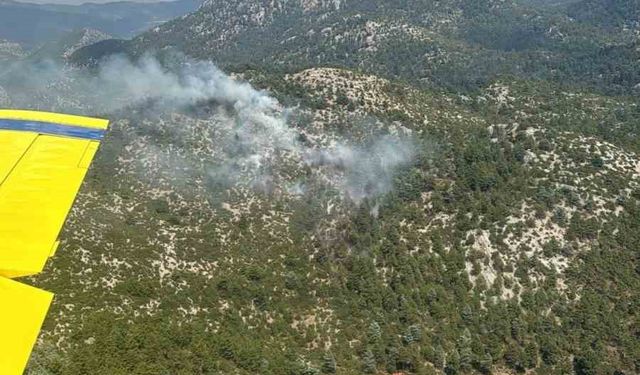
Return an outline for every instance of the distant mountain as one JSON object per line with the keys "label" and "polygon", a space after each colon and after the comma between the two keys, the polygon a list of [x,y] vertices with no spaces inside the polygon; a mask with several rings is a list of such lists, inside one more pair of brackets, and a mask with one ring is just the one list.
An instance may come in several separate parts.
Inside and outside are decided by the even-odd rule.
{"label": "distant mountain", "polygon": [[83,47],[91,45],[111,38],[111,36],[95,29],[78,29],[65,34],[59,38],[46,43],[28,56],[31,60],[46,59],[60,59],[67,60],[74,52]]}
{"label": "distant mountain", "polygon": [[355,68],[397,79],[409,80],[417,84],[438,85],[456,90],[477,88],[499,76],[512,75],[550,79],[572,85],[597,87],[609,91],[626,92],[640,82],[640,72],[635,68],[640,52],[636,47],[640,6],[636,0],[612,1],[608,0],[560,1],[473,1],[451,0],[434,1],[416,0],[399,2],[352,0],[337,1],[277,0],[268,2],[245,0],[226,1],[206,0],[198,11],[164,24],[137,37],[129,45],[132,53],[173,47],[197,58],[213,59],[222,66],[259,66],[270,70],[295,71],[309,66],[326,65]]}
{"label": "distant mountain", "polygon": [[73,30],[84,28],[92,28],[114,36],[127,38],[173,18],[181,16],[197,9],[200,0],[177,0],[179,1],[152,3],[119,2],[100,4],[65,5],[20,3],[12,1],[0,1],[0,38],[19,43],[27,47],[33,47],[45,41],[49,41]]}
{"label": "distant mountain", "polygon": [[129,45],[127,40],[121,39],[105,39],[78,49],[67,58],[68,61],[74,65],[85,66],[95,65],[104,58],[112,55],[123,54],[125,55],[129,53]]}

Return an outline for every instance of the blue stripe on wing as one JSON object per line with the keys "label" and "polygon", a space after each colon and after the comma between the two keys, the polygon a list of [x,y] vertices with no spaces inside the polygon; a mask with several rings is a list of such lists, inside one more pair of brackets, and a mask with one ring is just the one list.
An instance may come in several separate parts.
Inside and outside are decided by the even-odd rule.
{"label": "blue stripe on wing", "polygon": [[0,119],[0,130],[5,130],[24,131],[35,132],[41,134],[66,136],[71,137],[92,140],[102,140],[105,134],[105,130],[66,125],[44,122]]}

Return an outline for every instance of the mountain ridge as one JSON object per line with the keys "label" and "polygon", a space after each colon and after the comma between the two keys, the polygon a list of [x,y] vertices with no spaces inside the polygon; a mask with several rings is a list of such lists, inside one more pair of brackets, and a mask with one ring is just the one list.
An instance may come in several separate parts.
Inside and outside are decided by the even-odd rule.
{"label": "mountain ridge", "polygon": [[[343,1],[338,10],[333,2],[273,2],[266,5],[249,1],[218,2],[211,0],[196,12],[143,34],[129,43],[128,51],[135,55],[136,51],[159,50],[173,47],[195,58],[213,59],[223,66],[256,65],[263,69],[296,70],[315,65],[334,65],[386,75],[391,78],[411,80],[417,77],[425,82],[458,90],[473,88],[476,81],[485,83],[499,75],[516,75],[539,76],[575,86],[589,86],[609,90],[615,88],[617,93],[629,92],[640,80],[632,65],[637,54],[635,28],[615,27],[596,30],[599,26],[585,18],[577,23],[572,20],[572,12],[580,8],[585,15],[592,7],[583,2],[568,5],[560,12],[520,5],[515,2],[494,2],[472,3],[449,0],[440,2],[416,1],[400,4],[380,2]],[[621,55],[614,68],[607,66],[612,62],[601,59],[608,49],[614,49]],[[422,50],[433,57],[425,59],[418,51]],[[474,66],[474,61],[482,61]]]}

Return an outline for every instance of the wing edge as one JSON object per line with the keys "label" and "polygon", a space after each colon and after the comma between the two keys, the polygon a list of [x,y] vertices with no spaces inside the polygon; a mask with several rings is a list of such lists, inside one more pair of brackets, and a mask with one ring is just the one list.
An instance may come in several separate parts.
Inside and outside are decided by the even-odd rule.
{"label": "wing edge", "polygon": [[60,124],[95,129],[106,130],[109,124],[109,120],[98,118],[71,115],[49,112],[34,111],[26,110],[12,110],[0,109],[0,119],[13,120],[34,121]]}

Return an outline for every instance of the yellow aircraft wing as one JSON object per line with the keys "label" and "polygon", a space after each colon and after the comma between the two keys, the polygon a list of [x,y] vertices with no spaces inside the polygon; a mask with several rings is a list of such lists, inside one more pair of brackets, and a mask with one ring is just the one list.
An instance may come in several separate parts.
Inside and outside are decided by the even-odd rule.
{"label": "yellow aircraft wing", "polygon": [[22,374],[52,299],[52,294],[9,279],[36,274],[42,271],[48,258],[54,254],[58,245],[57,238],[93,158],[108,126],[108,120],[41,112],[6,110],[0,110],[0,333],[0,375]]}

